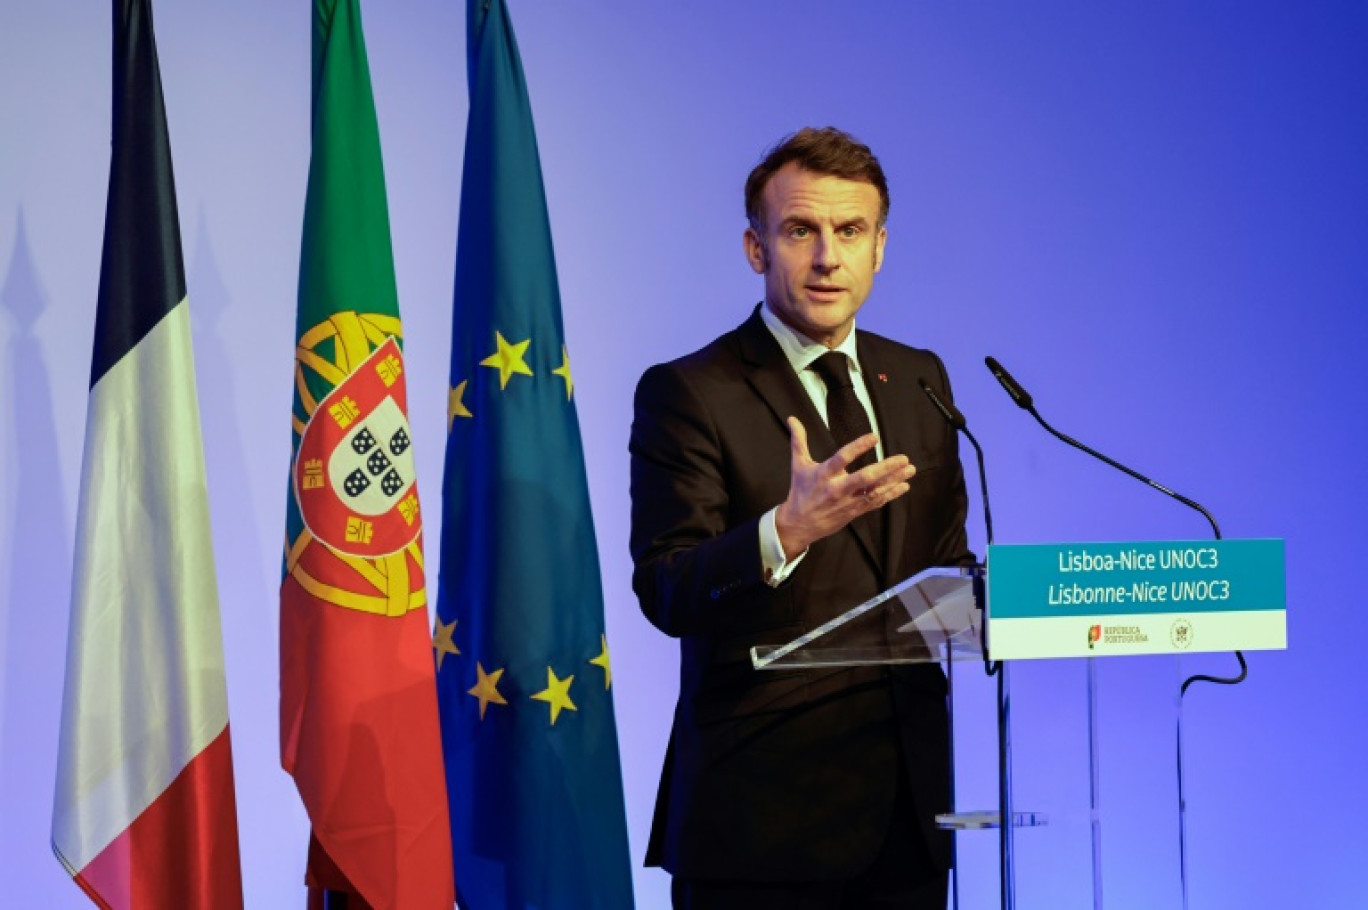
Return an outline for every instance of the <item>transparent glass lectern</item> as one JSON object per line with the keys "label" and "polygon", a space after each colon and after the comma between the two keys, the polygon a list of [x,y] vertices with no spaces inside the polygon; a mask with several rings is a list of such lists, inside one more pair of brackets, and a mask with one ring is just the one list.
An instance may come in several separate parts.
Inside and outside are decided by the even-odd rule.
{"label": "transparent glass lectern", "polygon": [[984,653],[981,596],[984,574],[983,566],[964,567],[934,567],[917,574],[786,644],[753,646],[751,654],[755,669],[899,664],[981,659]]}
{"label": "transparent glass lectern", "polygon": [[[787,643],[754,646],[750,654],[756,670],[904,664],[937,662],[945,669],[952,697],[948,699],[953,730],[953,684],[955,663],[986,660],[984,613],[985,568],[979,565],[964,567],[935,567],[925,570]],[[953,811],[936,817],[940,827],[956,831],[1000,828],[1001,817],[1013,818],[1013,824],[1001,833],[1002,906],[1013,907],[1012,856],[1012,829],[1046,824],[1043,814],[1017,810],[1011,805],[1010,770],[1010,697],[1007,682],[1008,667],[1002,664],[998,700],[1001,803],[996,810]],[[953,889],[958,907],[958,882]]]}

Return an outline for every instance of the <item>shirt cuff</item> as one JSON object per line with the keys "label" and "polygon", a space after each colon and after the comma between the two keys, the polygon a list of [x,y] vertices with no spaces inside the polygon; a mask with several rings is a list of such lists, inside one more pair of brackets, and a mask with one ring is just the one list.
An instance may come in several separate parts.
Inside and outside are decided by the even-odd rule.
{"label": "shirt cuff", "polygon": [[806,555],[806,549],[791,560],[787,559],[779,539],[776,522],[777,506],[763,515],[759,522],[759,540],[765,583],[771,587],[778,587],[789,577]]}

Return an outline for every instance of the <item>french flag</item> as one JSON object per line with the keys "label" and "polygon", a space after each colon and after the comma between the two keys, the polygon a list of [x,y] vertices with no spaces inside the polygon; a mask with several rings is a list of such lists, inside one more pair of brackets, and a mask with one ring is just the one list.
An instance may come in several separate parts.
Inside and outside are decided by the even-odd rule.
{"label": "french flag", "polygon": [[96,905],[109,908],[242,908],[243,902],[222,645],[188,308],[167,129],[149,0],[114,0],[112,155],[84,452],[52,838],[54,853]]}

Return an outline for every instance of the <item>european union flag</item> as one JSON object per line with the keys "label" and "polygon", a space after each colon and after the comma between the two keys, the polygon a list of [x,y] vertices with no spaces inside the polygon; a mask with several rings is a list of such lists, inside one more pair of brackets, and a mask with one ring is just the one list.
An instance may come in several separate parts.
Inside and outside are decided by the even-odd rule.
{"label": "european union flag", "polygon": [[470,97],[457,254],[437,626],[434,637],[458,895],[466,910],[630,908],[633,901],[601,582],[539,158],[521,61],[503,0],[468,0],[468,70]]}

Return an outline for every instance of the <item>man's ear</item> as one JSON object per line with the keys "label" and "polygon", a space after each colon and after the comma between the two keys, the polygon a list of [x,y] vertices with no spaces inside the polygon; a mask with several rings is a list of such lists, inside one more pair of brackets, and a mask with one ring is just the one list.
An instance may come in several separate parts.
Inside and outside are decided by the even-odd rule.
{"label": "man's ear", "polygon": [[874,258],[874,273],[880,271],[882,265],[887,234],[886,227],[881,225],[876,236]]}
{"label": "man's ear", "polygon": [[754,227],[747,227],[743,236],[743,244],[746,257],[753,270],[758,274],[764,274],[767,268],[767,252],[763,240]]}

